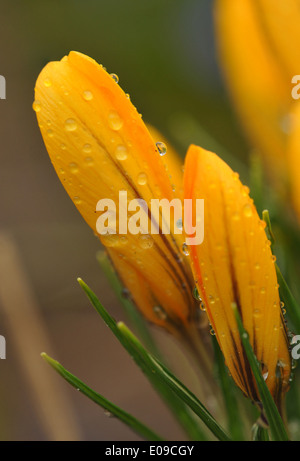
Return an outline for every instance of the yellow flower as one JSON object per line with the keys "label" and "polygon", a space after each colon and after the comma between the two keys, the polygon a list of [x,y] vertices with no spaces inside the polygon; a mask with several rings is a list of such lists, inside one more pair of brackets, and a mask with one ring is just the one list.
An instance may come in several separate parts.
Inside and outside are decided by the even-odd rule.
{"label": "yellow flower", "polygon": [[288,165],[286,156],[287,142],[292,122],[290,113],[295,102],[291,95],[293,76],[299,74],[300,50],[298,45],[300,40],[300,30],[299,26],[300,16],[299,2],[295,0],[284,1],[262,0],[241,0],[237,1],[227,0],[217,0],[215,7],[216,33],[221,62],[232,98],[251,144],[265,157],[268,167],[268,172],[272,173],[278,184],[284,184],[288,171]]}
{"label": "yellow flower", "polygon": [[235,382],[248,397],[255,401],[259,400],[254,379],[242,347],[231,304],[236,303],[256,355],[261,364],[268,387],[279,407],[283,393],[287,390],[291,368],[287,334],[281,309],[274,260],[265,231],[265,223],[260,220],[253,202],[249,196],[249,189],[240,182],[238,174],[233,172],[217,155],[192,145],[187,154],[184,177],[184,199],[205,198],[205,214],[204,218],[205,232],[204,242],[200,245],[189,246],[193,271],[200,297],[225,358],[227,366]]}
{"label": "yellow flower", "polygon": [[293,128],[290,135],[288,145],[288,159],[289,169],[291,184],[291,189],[293,196],[294,205],[296,210],[298,214],[298,218],[300,219],[300,175],[299,171],[300,153],[300,103],[298,102],[294,107],[292,114],[293,124]]}
{"label": "yellow flower", "polygon": [[[105,198],[119,204],[118,233],[100,236],[121,279],[130,292],[136,304],[149,320],[174,332],[186,332],[185,337],[192,342],[196,341],[194,336],[196,321],[199,317],[199,304],[193,296],[194,279],[190,265],[191,261],[198,289],[210,321],[225,357],[228,368],[239,387],[252,399],[258,400],[256,387],[240,342],[231,306],[235,302],[239,309],[253,346],[267,376],[267,383],[278,405],[287,385],[290,372],[290,362],[285,328],[281,313],[277,281],[271,251],[261,222],[245,188],[240,183],[237,176],[216,156],[193,146],[188,152],[183,183],[181,164],[170,148],[166,156],[164,144],[154,143],[162,139],[152,127],[147,128],[133,105],[112,76],[93,60],[79,53],[72,52],[59,62],[51,62],[43,70],[37,80],[34,107],[45,143],[53,164],[62,183],[84,219],[96,233],[99,214],[97,206],[99,199]],[[142,198],[149,209],[153,199],[181,200],[192,199],[193,207],[197,206],[195,199],[205,199],[205,237],[203,245],[191,245],[189,258],[183,233],[174,232],[175,212],[171,215],[170,233],[162,233],[163,221],[159,224],[160,233],[135,234],[120,231],[121,216],[129,201]],[[198,337],[205,366],[209,370],[209,347],[202,329]],[[120,191],[127,193],[125,205],[121,203]],[[150,223],[152,216],[146,215],[144,226]]]}
{"label": "yellow flower", "polygon": [[[156,144],[138,112],[116,81],[116,76],[108,74],[103,67],[90,58],[78,52],[72,52],[59,62],[51,62],[42,71],[36,83],[34,108],[45,144],[54,167],[64,187],[85,220],[96,233],[99,214],[95,207],[100,199],[107,198],[119,204],[119,191],[127,192],[127,200],[143,199],[149,207],[150,200],[164,198],[170,201],[182,195],[182,171],[180,162],[170,150],[166,156],[164,144]],[[177,234],[172,229],[170,234],[145,234],[136,235],[118,233],[100,236],[101,241],[106,248],[122,280],[140,309],[149,320],[172,330],[184,330],[195,317],[198,309],[192,294],[193,280],[187,260],[182,253],[183,235]],[[154,130],[150,128],[157,141],[162,141]]]}

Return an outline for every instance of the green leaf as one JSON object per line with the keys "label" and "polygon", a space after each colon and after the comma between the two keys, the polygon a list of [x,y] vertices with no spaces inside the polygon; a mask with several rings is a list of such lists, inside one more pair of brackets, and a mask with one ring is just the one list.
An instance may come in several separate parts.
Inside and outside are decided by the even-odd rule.
{"label": "green leaf", "polygon": [[[133,304],[130,299],[123,297],[123,287],[106,253],[100,251],[97,255],[97,259],[113,290],[117,296],[125,311],[128,317],[132,323],[145,346],[152,354],[160,358],[160,354],[149,329],[144,319]],[[192,440],[206,440],[207,438],[199,426],[198,422],[187,406],[172,392],[166,392],[164,387],[163,389],[159,383],[160,389],[157,389],[165,402],[188,436]]]}
{"label": "green leaf", "polygon": [[121,321],[118,325],[118,327],[126,337],[145,365],[158,379],[179,396],[204,423],[219,440],[224,441],[230,441],[229,437],[205,407],[193,393],[182,383],[157,359],[146,351],[140,342],[126,326]]}
{"label": "green leaf", "polygon": [[224,358],[219,346],[215,337],[213,337],[214,355],[216,364],[217,376],[222,390],[226,411],[229,431],[232,438],[238,441],[244,440],[243,427],[243,423],[241,419],[241,415],[239,409],[238,404],[235,393],[235,385],[229,375],[224,362]]}
{"label": "green leaf", "polygon": [[163,439],[150,429],[131,415],[126,412],[90,388],[80,380],[64,368],[61,364],[50,357],[46,353],[40,354],[46,362],[56,371],[70,384],[76,389],[117,418],[128,426],[139,435],[145,439],[151,441],[162,441]]}
{"label": "green leaf", "polygon": [[285,427],[271,394],[261,373],[259,363],[254,353],[249,340],[249,336],[243,326],[242,321],[235,303],[232,304],[242,343],[255,379],[264,409],[270,428],[272,436],[274,441],[288,441],[288,437],[286,432]]}
{"label": "green leaf", "polygon": [[88,286],[81,280],[81,279],[77,279],[91,301],[94,307],[112,331],[148,378],[154,387],[165,394],[172,391],[179,397],[181,401],[188,405],[191,410],[196,414],[219,440],[226,441],[230,440],[226,433],[202,404],[195,395],[190,392],[179,380],[173,376],[169,370],[153,356],[145,350],[140,342],[126,326],[122,323],[117,324],[110,316],[104,308],[96,296]]}
{"label": "green leaf", "polygon": [[133,304],[130,299],[124,297],[123,292],[123,287],[118,276],[113,267],[105,251],[102,251],[97,253],[97,259],[99,263],[101,268],[108,280],[112,288],[118,299],[125,311],[129,319],[132,323],[136,330],[138,335],[141,339],[147,348],[153,353],[157,355],[159,353],[152,336],[146,323],[141,315],[137,309]]}
{"label": "green leaf", "polygon": [[271,242],[271,245],[274,245],[275,243],[275,237],[273,232],[270,218],[268,210],[264,210],[262,213],[262,217],[265,222],[267,226],[266,228],[269,234],[268,237]]}
{"label": "green leaf", "polygon": [[269,441],[269,437],[268,430],[264,428],[257,423],[255,423],[252,429],[252,433],[253,441]]}
{"label": "green leaf", "polygon": [[284,302],[288,315],[297,331],[300,331],[300,306],[293,295],[286,282],[277,264],[275,264],[278,282],[279,284],[279,289],[281,298]]}

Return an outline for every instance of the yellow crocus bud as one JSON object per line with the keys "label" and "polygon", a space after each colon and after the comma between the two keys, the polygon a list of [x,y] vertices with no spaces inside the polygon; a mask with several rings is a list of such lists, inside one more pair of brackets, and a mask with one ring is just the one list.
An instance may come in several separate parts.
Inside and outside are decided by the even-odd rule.
{"label": "yellow crocus bud", "polygon": [[[192,295],[193,280],[188,262],[181,250],[185,236],[174,231],[174,214],[171,209],[170,233],[161,233],[162,222],[158,224],[159,234],[151,233],[151,218],[148,214],[142,217],[145,233],[135,235],[120,227],[120,215],[127,212],[126,225],[133,215],[126,205],[134,200],[143,200],[150,210],[151,200],[164,198],[170,202],[180,195],[182,173],[179,162],[174,159],[168,162],[169,151],[165,156],[165,146],[155,142],[130,99],[119,86],[115,75],[109,75],[103,67],[90,58],[78,52],[72,52],[58,62],[51,62],[43,69],[36,82],[34,108],[47,150],[60,180],[79,211],[91,228],[97,234],[100,212],[106,211],[98,205],[99,200],[106,199],[117,205],[116,232],[100,236],[101,241],[106,248],[120,276],[139,308],[149,320],[170,330],[184,330],[196,315],[197,307]],[[121,204],[120,191],[123,198]]]}
{"label": "yellow crocus bud", "polygon": [[205,202],[205,212],[204,216],[205,234],[204,242],[200,245],[193,245],[189,247],[194,277],[202,303],[225,358],[226,364],[234,380],[243,392],[254,401],[259,400],[256,384],[241,343],[232,306],[237,306],[255,354],[260,362],[267,385],[279,407],[282,397],[287,389],[291,370],[291,364],[288,339],[280,303],[277,279],[273,255],[265,231],[265,223],[259,217],[253,202],[249,196],[249,189],[240,182],[238,174],[233,172],[217,155],[195,146],[191,146],[187,154],[184,177],[184,199],[192,199],[194,205],[196,199],[203,198]]}

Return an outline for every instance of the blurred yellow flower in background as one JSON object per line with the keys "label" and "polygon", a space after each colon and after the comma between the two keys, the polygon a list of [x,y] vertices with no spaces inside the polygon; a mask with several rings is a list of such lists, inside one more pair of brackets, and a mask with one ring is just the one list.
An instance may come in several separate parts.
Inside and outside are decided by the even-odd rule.
{"label": "blurred yellow flower in background", "polygon": [[292,183],[294,202],[298,200],[297,182],[290,175],[290,157],[288,153],[289,138],[295,129],[293,114],[295,102],[292,96],[293,85],[292,78],[300,73],[300,31],[299,27],[300,15],[299,1],[295,0],[284,1],[260,0],[216,0],[215,9],[215,18],[217,42],[221,62],[231,96],[245,131],[248,136],[250,143],[266,160],[267,171],[282,194],[287,195],[288,181]]}

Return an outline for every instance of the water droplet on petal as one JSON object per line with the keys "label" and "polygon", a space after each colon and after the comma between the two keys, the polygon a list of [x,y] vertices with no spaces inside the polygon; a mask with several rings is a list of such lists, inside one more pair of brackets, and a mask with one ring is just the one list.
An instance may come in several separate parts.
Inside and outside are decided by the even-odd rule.
{"label": "water droplet on petal", "polygon": [[246,204],[243,209],[243,213],[245,217],[249,218],[252,217],[253,212],[252,210],[252,206],[250,204]]}
{"label": "water droplet on petal", "polygon": [[236,212],[232,215],[232,219],[235,221],[239,221],[240,220],[240,216],[238,212]]}
{"label": "water droplet on petal", "polygon": [[45,88],[46,87],[50,87],[52,84],[51,80],[48,78],[47,77],[44,81]]}
{"label": "water droplet on petal", "polygon": [[83,92],[83,98],[87,101],[89,101],[93,99],[93,93],[91,91],[87,90]]}
{"label": "water droplet on petal", "polygon": [[185,256],[189,256],[189,254],[188,245],[185,243],[183,243],[182,248],[182,252]]}
{"label": "water droplet on petal", "polygon": [[113,80],[117,83],[119,83],[119,78],[117,74],[113,73],[110,74],[110,75]]}
{"label": "water droplet on petal", "polygon": [[167,149],[166,145],[162,142],[157,142],[156,145],[158,151],[161,156],[163,156],[167,153]]}
{"label": "water droplet on petal", "polygon": [[115,131],[117,131],[121,129],[123,125],[123,121],[120,116],[116,111],[111,111],[108,116],[108,121],[109,127]]}
{"label": "water droplet on petal", "polygon": [[72,162],[69,165],[69,166],[71,173],[75,174],[78,173],[79,169],[78,165],[76,164],[78,163]]}
{"label": "water droplet on petal", "polygon": [[75,204],[79,205],[80,204],[82,203],[81,198],[79,196],[75,196],[73,199]]}
{"label": "water droplet on petal", "polygon": [[115,150],[115,155],[117,159],[117,160],[122,161],[126,160],[128,155],[128,152],[126,146],[122,145],[118,145]]}
{"label": "water droplet on petal", "polygon": [[138,175],[137,181],[139,185],[146,185],[147,183],[148,178],[147,177],[146,173],[143,172]]}
{"label": "water droplet on petal", "polygon": [[193,292],[193,296],[196,300],[201,302],[202,300],[198,291],[197,287],[194,287]]}
{"label": "water droplet on petal", "polygon": [[92,149],[92,148],[91,144],[87,143],[86,145],[85,143],[82,149],[82,151],[86,154],[87,154],[91,153]]}
{"label": "water droplet on petal", "polygon": [[143,249],[149,249],[153,247],[154,243],[154,241],[151,235],[147,234],[141,234],[139,237],[139,246]]}
{"label": "water droplet on petal", "polygon": [[35,112],[40,112],[41,110],[41,105],[40,101],[36,100],[33,104],[32,107]]}
{"label": "water droplet on petal", "polygon": [[210,304],[215,304],[215,300],[213,296],[211,295],[209,295],[209,300]]}
{"label": "water droplet on petal", "polygon": [[264,380],[266,381],[268,377],[269,373],[267,365],[266,365],[262,362],[261,361],[260,366],[262,375]]}
{"label": "water droplet on petal", "polygon": [[75,120],[71,118],[70,118],[65,121],[65,127],[66,131],[67,131],[71,132],[76,130],[77,128],[77,124]]}
{"label": "water droplet on petal", "polygon": [[104,246],[109,247],[114,247],[119,245],[119,236],[116,234],[111,233],[107,233],[107,234],[101,236],[101,241]]}
{"label": "water droplet on petal", "polygon": [[183,228],[183,225],[182,218],[179,218],[176,222],[176,227],[180,230],[184,229]]}
{"label": "water droplet on petal", "polygon": [[94,161],[93,157],[87,157],[85,158],[85,162],[88,166],[92,166],[94,162]]}
{"label": "water droplet on petal", "polygon": [[48,136],[52,138],[54,135],[54,133],[52,129],[48,129],[47,132]]}

